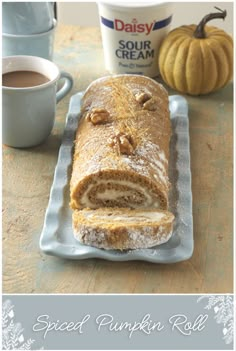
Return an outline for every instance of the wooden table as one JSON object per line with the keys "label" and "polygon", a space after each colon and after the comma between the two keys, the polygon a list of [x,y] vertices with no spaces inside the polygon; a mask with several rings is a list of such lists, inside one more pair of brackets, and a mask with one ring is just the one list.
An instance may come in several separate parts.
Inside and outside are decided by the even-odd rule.
{"label": "wooden table", "polygon": [[3,293],[224,293],[233,291],[233,161],[232,153],[233,115],[233,93],[232,84],[213,94],[203,97],[188,97],[190,128],[194,231],[195,245],[194,254],[190,260],[175,264],[167,265],[153,264],[145,262],[125,262],[121,263],[92,259],[81,261],[73,261],[47,256],[39,251],[39,239],[43,223],[64,126],[70,96],[79,91],[85,89],[90,82],[107,73],[104,68],[100,32],[99,28],[83,28],[72,26],[58,26],[56,35],[54,60],[60,68],[69,72],[73,75],[75,83],[72,91],[63,101],[58,104],[56,122],[52,133],[44,144],[33,148],[21,150],[3,146]]}

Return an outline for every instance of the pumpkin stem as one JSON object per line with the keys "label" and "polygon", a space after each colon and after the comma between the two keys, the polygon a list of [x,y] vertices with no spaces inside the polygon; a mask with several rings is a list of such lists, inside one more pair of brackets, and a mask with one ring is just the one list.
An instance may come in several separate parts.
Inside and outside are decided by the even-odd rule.
{"label": "pumpkin stem", "polygon": [[206,34],[204,28],[207,22],[211,21],[209,20],[220,18],[225,19],[227,13],[225,9],[224,11],[217,7],[215,7],[216,9],[220,11],[220,12],[215,13],[211,13],[205,16],[200,22],[196,28],[193,35],[196,38],[206,38]]}

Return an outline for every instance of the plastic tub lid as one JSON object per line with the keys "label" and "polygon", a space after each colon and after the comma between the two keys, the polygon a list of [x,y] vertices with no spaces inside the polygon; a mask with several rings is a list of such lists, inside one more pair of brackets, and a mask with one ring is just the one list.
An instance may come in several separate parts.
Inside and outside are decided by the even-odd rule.
{"label": "plastic tub lid", "polygon": [[144,1],[138,2],[126,1],[122,1],[118,3],[112,1],[106,0],[101,0],[103,1],[98,1],[97,3],[102,5],[106,5],[111,8],[128,9],[134,9],[153,7],[161,5],[169,5],[172,3],[165,1]]}

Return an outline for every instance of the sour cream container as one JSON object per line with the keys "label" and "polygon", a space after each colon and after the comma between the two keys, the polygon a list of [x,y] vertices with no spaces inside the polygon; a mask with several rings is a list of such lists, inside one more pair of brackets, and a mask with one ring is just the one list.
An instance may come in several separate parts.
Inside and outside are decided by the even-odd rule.
{"label": "sour cream container", "polygon": [[172,18],[172,7],[170,3],[164,2],[129,2],[115,3],[107,1],[100,1],[98,5],[102,38],[105,62],[106,69],[111,73],[126,74],[138,74],[153,77],[157,76],[159,72],[158,67],[158,53],[162,41],[169,31]]}

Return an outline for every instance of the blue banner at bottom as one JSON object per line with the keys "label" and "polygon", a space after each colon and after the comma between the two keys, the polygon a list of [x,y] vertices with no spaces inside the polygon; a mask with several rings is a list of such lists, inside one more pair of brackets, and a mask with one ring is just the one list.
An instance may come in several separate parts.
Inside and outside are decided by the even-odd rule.
{"label": "blue banner at bottom", "polygon": [[232,295],[3,295],[2,306],[2,350],[141,350],[233,350],[234,324],[234,303]]}

